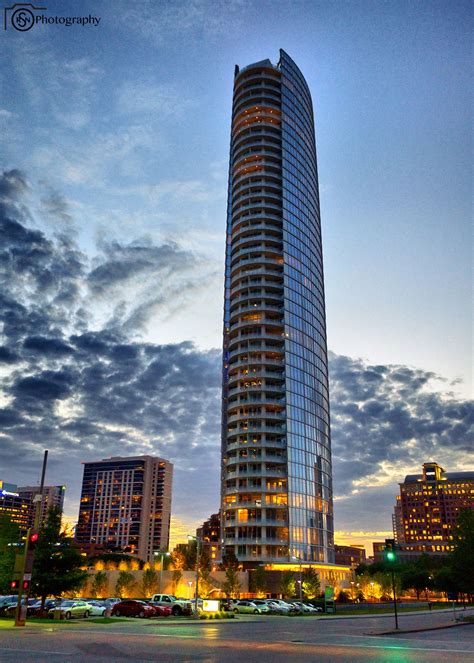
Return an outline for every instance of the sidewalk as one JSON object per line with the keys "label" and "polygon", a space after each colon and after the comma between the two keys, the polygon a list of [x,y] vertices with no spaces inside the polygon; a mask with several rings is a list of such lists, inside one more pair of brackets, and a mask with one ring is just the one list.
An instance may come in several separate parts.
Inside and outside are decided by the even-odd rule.
{"label": "sidewalk", "polygon": [[[388,635],[392,635],[423,632],[448,629],[464,626],[474,626],[473,621],[464,621],[463,617],[468,611],[463,611],[456,619],[456,622],[452,617],[451,620],[436,624],[434,624],[412,628],[403,628],[380,631],[373,631],[365,633],[365,635],[379,636]],[[472,618],[472,608],[471,610],[471,620]]]}

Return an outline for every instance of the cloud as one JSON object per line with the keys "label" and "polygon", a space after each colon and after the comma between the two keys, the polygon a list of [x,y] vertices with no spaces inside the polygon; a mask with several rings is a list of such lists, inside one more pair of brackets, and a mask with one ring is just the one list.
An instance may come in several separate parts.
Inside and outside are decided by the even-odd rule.
{"label": "cloud", "polygon": [[[175,306],[185,306],[188,295],[196,297],[210,267],[196,254],[170,242],[159,246],[145,238],[123,242],[102,242],[92,267],[71,238],[52,237],[29,226],[30,211],[22,198],[30,187],[24,174],[10,170],[0,178],[0,273],[0,361],[4,371],[0,412],[2,473],[21,484],[35,479],[45,445],[50,449],[49,481],[68,484],[68,504],[77,505],[81,479],[80,462],[109,456],[148,453],[168,458],[175,464],[174,515],[189,524],[205,517],[218,508],[220,461],[220,412],[221,350],[202,351],[188,341],[163,344],[141,342],[135,327],[149,322],[150,308],[160,311],[159,319],[172,314]],[[341,530],[388,529],[397,485],[408,472],[418,472],[423,461],[436,460],[450,470],[466,468],[472,445],[473,404],[439,388],[450,386],[433,373],[402,365],[373,365],[365,360],[330,354],[332,437],[336,527]],[[112,300],[114,314],[96,326],[91,313],[95,306]],[[197,289],[191,290],[196,274]]]}
{"label": "cloud", "polygon": [[204,39],[208,42],[228,37],[229,24],[233,25],[234,30],[245,22],[244,11],[249,4],[243,0],[235,0],[231,3],[220,0],[181,0],[171,3],[159,5],[153,2],[146,0],[135,6],[129,4],[123,5],[121,11],[117,12],[118,23],[128,32],[131,30],[159,45],[171,40],[178,41],[185,39],[188,44],[191,39],[200,40]]}
{"label": "cloud", "polygon": [[119,112],[126,115],[139,113],[152,114],[156,117],[164,118],[171,117],[175,119],[184,115],[189,109],[192,104],[191,101],[183,96],[183,92],[172,86],[163,84],[159,85],[150,80],[130,80],[123,84],[117,95],[117,107]]}

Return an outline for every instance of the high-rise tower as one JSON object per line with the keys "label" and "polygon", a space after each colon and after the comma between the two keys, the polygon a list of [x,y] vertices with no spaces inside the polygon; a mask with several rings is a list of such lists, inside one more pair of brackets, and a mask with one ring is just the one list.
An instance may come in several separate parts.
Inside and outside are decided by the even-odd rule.
{"label": "high-rise tower", "polygon": [[232,551],[248,567],[254,562],[290,562],[296,559],[307,562],[334,562],[332,484],[325,307],[317,167],[312,102],[308,86],[294,61],[281,49],[278,66],[266,60],[235,70],[228,195],[224,327],[222,429],[222,528],[223,554]]}

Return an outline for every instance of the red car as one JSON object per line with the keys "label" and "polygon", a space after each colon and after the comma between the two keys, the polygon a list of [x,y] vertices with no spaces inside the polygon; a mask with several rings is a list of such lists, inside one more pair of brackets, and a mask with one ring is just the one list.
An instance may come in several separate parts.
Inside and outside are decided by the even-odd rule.
{"label": "red car", "polygon": [[167,617],[171,615],[172,611],[171,607],[167,606],[159,605],[155,604],[152,602],[148,602],[149,605],[155,610],[155,614],[156,616]]}
{"label": "red car", "polygon": [[112,616],[119,616],[142,617],[140,618],[155,616],[155,608],[144,601],[136,600],[123,600],[113,606],[111,613]]}

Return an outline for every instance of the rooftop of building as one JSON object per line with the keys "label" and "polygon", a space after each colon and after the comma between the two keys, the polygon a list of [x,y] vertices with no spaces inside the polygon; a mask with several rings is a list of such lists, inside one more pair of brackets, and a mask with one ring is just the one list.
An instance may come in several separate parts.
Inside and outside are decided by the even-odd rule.
{"label": "rooftop of building", "polygon": [[402,485],[409,483],[425,482],[450,481],[474,480],[474,471],[461,471],[447,472],[436,461],[431,461],[423,463],[421,474],[414,474],[406,475],[405,479]]}
{"label": "rooftop of building", "polygon": [[[474,471],[457,471],[453,472],[443,472],[441,477],[437,480],[443,481],[450,480],[474,480]],[[414,474],[412,475],[406,475],[404,483],[412,483],[426,481],[422,473],[418,475]]]}

